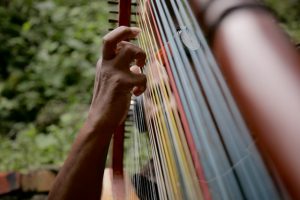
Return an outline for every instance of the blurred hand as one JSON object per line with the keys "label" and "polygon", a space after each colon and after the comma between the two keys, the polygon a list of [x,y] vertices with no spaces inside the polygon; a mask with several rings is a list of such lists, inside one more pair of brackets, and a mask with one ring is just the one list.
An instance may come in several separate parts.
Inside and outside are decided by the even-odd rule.
{"label": "blurred hand", "polygon": [[146,88],[146,76],[140,73],[139,69],[145,65],[146,54],[141,48],[131,43],[125,41],[138,35],[141,30],[137,28],[119,27],[106,35],[103,39],[103,57],[97,62],[96,75],[94,87],[93,98],[88,118],[94,127],[101,122],[112,128],[116,128],[126,117],[130,103],[131,95],[132,93],[137,96],[143,93]]}

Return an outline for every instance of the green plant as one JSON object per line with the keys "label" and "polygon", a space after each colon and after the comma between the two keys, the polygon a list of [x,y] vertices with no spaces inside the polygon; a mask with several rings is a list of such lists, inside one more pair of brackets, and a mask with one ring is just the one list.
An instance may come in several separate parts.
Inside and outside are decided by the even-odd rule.
{"label": "green plant", "polygon": [[297,0],[290,0],[286,1],[278,0],[264,0],[265,4],[271,8],[273,10],[277,17],[283,28],[295,43],[300,43],[300,10],[299,1]]}
{"label": "green plant", "polygon": [[43,165],[61,164],[70,146],[72,140],[82,123],[90,101],[93,84],[95,65],[99,55],[101,38],[108,28],[106,2],[95,0],[88,1],[80,0],[34,0],[15,0],[0,3],[0,96],[0,170],[12,170],[36,168]]}

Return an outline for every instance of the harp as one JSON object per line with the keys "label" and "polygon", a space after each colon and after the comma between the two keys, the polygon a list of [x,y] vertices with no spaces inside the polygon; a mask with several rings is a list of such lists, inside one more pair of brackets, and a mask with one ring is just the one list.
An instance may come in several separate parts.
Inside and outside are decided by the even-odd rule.
{"label": "harp", "polygon": [[[148,79],[148,89],[141,97],[133,98],[128,121],[117,130],[114,136],[111,179],[112,195],[114,199],[276,199],[299,198],[300,172],[300,159],[296,156],[300,149],[300,92],[299,59],[297,53],[284,37],[270,15],[262,5],[251,1],[230,1],[226,3],[218,1],[190,0],[122,0],[108,2],[119,6],[119,10],[110,12],[118,16],[118,20],[110,21],[127,26],[133,24],[143,30],[137,42],[146,52],[148,56],[147,64],[143,70]],[[124,158],[124,143],[128,152],[129,158]],[[209,33],[209,37],[205,37],[204,33]]]}

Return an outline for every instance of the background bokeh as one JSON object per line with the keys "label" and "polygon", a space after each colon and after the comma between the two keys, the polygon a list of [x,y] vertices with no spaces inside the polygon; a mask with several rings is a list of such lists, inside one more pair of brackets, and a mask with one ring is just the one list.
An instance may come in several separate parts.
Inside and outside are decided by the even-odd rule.
{"label": "background bokeh", "polygon": [[50,0],[46,1],[36,0],[2,0],[0,4],[0,123],[0,171],[20,170],[26,171],[49,165],[61,165],[76,133],[80,127],[86,114],[91,97],[94,77],[94,67],[100,52],[101,37],[106,33],[109,27],[107,17],[107,3],[102,0]]}
{"label": "background bokeh", "polygon": [[[0,171],[26,171],[43,167],[60,166],[63,162],[72,142],[86,115],[91,97],[94,77],[95,64],[99,56],[101,42],[101,38],[107,31],[109,27],[108,20],[108,7],[106,1],[102,0],[0,0],[0,7]],[[274,10],[282,27],[290,37],[292,42],[296,44],[300,42],[300,0],[265,0],[266,4]]]}

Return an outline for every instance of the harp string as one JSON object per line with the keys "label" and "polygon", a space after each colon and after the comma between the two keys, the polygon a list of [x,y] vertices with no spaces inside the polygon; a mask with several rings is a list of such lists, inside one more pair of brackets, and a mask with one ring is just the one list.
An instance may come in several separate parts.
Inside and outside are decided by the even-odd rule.
{"label": "harp string", "polygon": [[[165,92],[163,93],[165,94],[164,97],[165,95],[164,99],[168,99],[168,98]],[[178,163],[181,163],[186,164],[187,162],[183,160],[183,163],[182,161]],[[177,121],[179,121],[179,118],[177,113]],[[187,165],[186,167],[190,167],[193,165],[189,164],[191,165]],[[164,87],[160,87],[162,88],[160,89],[164,91]],[[189,194],[194,194],[191,192],[186,192]],[[170,109],[167,113],[171,113]],[[176,125],[173,121],[173,126],[174,126]],[[192,183],[192,181],[189,181],[189,183]],[[181,132],[183,132],[182,129],[181,127]],[[157,93],[157,91],[153,91],[156,93]],[[185,146],[186,148],[187,150],[187,145]],[[186,171],[185,173],[185,178],[186,176]],[[165,83],[162,83],[163,86]],[[169,90],[170,90],[169,86],[168,89]],[[177,141],[181,141],[179,140],[177,139]],[[194,184],[192,185],[196,185],[198,184]],[[153,46],[152,49],[154,49]],[[167,117],[170,118],[170,116]],[[185,152],[187,152],[186,149]],[[181,123],[176,123],[179,124]],[[197,176],[192,176],[195,177]],[[161,80],[163,80],[162,78]],[[169,107],[168,105],[167,107]],[[172,139],[171,137],[170,139]],[[169,92],[170,94],[170,91]]]}
{"label": "harp string", "polygon": [[[137,17],[137,24],[143,30],[138,41],[139,45],[145,50],[148,58],[147,64],[142,71],[147,75],[148,88],[141,98],[136,98],[135,102],[138,106],[133,111],[133,117],[137,127],[130,136],[133,140],[132,163],[128,169],[130,175],[135,177],[133,181],[136,186],[134,192],[132,188],[129,196],[134,199],[134,193],[145,194],[146,199],[211,199],[204,187],[209,186],[211,198],[216,199],[280,199],[280,196],[258,152],[255,142],[252,138],[229,91],[221,72],[211,53],[200,28],[193,15],[187,0],[170,1],[154,0],[150,1],[144,0],[138,0],[139,10]],[[179,115],[180,105],[172,103],[176,94],[168,82],[172,82],[167,66],[170,67],[191,132],[191,136],[196,147],[197,155],[204,171],[204,176],[196,169],[191,155],[192,151],[187,140],[188,136],[185,132],[183,118]],[[149,185],[145,186],[143,179],[136,178],[139,173],[149,179]],[[146,164],[153,162],[154,171],[143,169]],[[138,130],[148,130],[148,133],[142,133]],[[164,53],[162,55],[158,53],[161,49]],[[153,28],[156,24],[157,28]]]}
{"label": "harp string", "polygon": [[[205,80],[205,77],[209,77],[207,81],[203,81],[203,85],[207,83],[215,87],[210,88],[205,91],[205,94],[209,94],[209,90],[215,92],[217,96],[210,97],[208,102],[212,103],[214,99],[221,100],[214,105],[210,105],[214,110],[215,116],[218,117],[217,122],[219,124],[224,123],[218,126],[226,128],[233,128],[226,130],[222,130],[222,135],[224,139],[226,146],[229,150],[230,156],[233,162],[232,168],[236,169],[239,178],[240,176],[242,186],[246,193],[246,196],[252,198],[267,198],[276,197],[276,192],[269,175],[265,168],[257,150],[254,144],[249,132],[245,127],[244,123],[242,122],[241,118],[235,119],[232,114],[232,110],[237,110],[234,102],[232,100],[230,103],[231,107],[229,107],[223,102],[226,102],[224,96],[220,91],[220,87],[218,86],[216,81],[212,82],[213,78],[213,74],[205,72],[205,70],[209,72],[210,67],[208,65],[199,65],[195,65],[200,68],[203,66],[207,66],[209,67],[203,67],[202,71],[198,72],[199,76],[202,74],[203,76],[199,80]],[[203,56],[199,58],[199,61],[204,61],[207,59]],[[171,1],[173,5],[173,9],[176,11],[175,1]],[[177,8],[183,8],[180,1],[176,1],[179,4]],[[270,190],[265,190],[263,189],[267,184]],[[218,110],[223,110],[221,109],[225,110],[221,113],[218,113]],[[195,55],[202,55],[199,51],[199,53]],[[223,84],[222,88],[225,88],[225,84]],[[217,105],[224,106],[218,108]],[[226,121],[222,119],[230,119]],[[186,19],[185,23],[189,22]],[[236,123],[238,121],[241,123]],[[242,162],[240,161],[245,160]]]}
{"label": "harp string", "polygon": [[[164,10],[166,10],[165,8]],[[207,91],[209,92],[209,90]],[[170,18],[170,17],[169,16],[169,18]],[[173,48],[172,47],[172,49],[173,49]],[[208,93],[208,94],[209,94],[210,93]],[[221,103],[221,105],[222,105],[222,104]],[[231,147],[231,146],[230,145],[230,147]],[[248,186],[248,188],[249,188],[249,187]]]}
{"label": "harp string", "polygon": [[[211,114],[211,107],[209,107],[209,103],[216,105],[214,102],[215,100],[213,97],[212,102],[209,101],[209,96],[211,96],[211,88],[207,87],[207,77],[200,73],[200,84],[190,83],[194,85],[193,89],[195,88],[193,92],[196,97],[201,103],[197,105],[196,109],[197,109],[203,112],[202,119],[200,115],[200,120],[203,121],[202,127],[200,127],[199,131],[203,130],[204,127],[208,127],[205,134],[200,135],[200,140],[205,142],[201,144],[206,148],[212,163],[211,167],[206,167],[206,171],[213,169],[212,173],[216,178],[213,179],[217,181],[217,184],[212,184],[215,186],[219,186],[219,191],[223,197],[230,198],[227,193],[228,188],[225,188],[226,186],[232,188],[238,187],[238,184],[233,182],[235,181],[234,176],[222,178],[221,174],[223,174],[227,169],[231,167],[226,154],[226,150],[223,149],[223,141],[219,137],[220,128],[217,126],[214,118]],[[191,52],[192,57],[193,61],[193,66],[203,66],[203,64],[193,58],[193,52]],[[173,48],[183,49],[182,44],[175,40]],[[182,51],[178,53],[184,56],[180,62],[182,62],[187,66],[187,58]],[[194,75],[189,71],[185,71],[181,70],[180,74],[187,74],[190,79]],[[211,145],[214,144],[220,149],[215,148],[216,152],[211,150]],[[236,188],[235,195],[239,195],[239,188]],[[162,3],[164,8],[168,7],[163,3]],[[180,24],[180,20],[178,20],[180,26],[183,26]],[[175,15],[179,15],[175,11]],[[197,114],[193,116],[193,117],[197,117]],[[187,79],[187,76],[182,78]],[[212,137],[207,137],[207,134]],[[170,13],[168,17],[170,19]],[[170,25],[171,28],[174,25]],[[202,88],[198,87],[202,85]],[[218,114],[220,115],[220,109]],[[225,178],[230,179],[226,180]],[[202,93],[199,92],[202,91]]]}
{"label": "harp string", "polygon": [[[200,166],[198,164],[197,172],[200,172],[201,170]],[[172,73],[169,73],[169,70],[168,73],[169,74],[171,79],[170,80],[172,83]],[[180,105],[180,103],[178,105],[178,109],[180,110],[182,109]],[[185,120],[183,116],[185,115],[182,115],[181,114],[181,119],[184,121]],[[167,70],[171,69],[170,68],[167,62]],[[175,98],[177,97],[178,100],[177,94],[176,96],[176,92],[174,92]],[[163,59],[167,60],[167,58],[165,56],[167,55],[163,54],[165,58]],[[187,127],[186,129],[185,127],[185,131],[188,132],[189,132]],[[153,15],[152,12],[150,12],[152,17],[153,19]],[[198,177],[202,177],[204,176],[200,173],[201,175]],[[196,152],[194,151],[192,151],[192,156],[193,154],[194,153]],[[160,45],[162,46],[164,45],[161,45],[162,43],[160,40]],[[150,11],[151,11],[151,7],[149,6],[150,7]],[[182,124],[185,125],[185,123]],[[179,102],[181,101],[177,101]],[[180,113],[182,114],[182,112]],[[188,134],[187,135],[188,137]],[[196,162],[197,164],[197,161]],[[206,193],[207,195],[207,192]]]}
{"label": "harp string", "polygon": [[[150,87],[156,84],[157,84],[158,87],[151,91],[150,94],[154,104],[155,105],[159,108],[163,108],[164,105],[161,104],[166,103],[166,101],[165,102],[161,101],[164,99],[168,99],[167,98],[166,92],[164,87],[164,83],[158,83],[154,83],[153,78],[153,73],[150,68],[149,79]],[[162,130],[163,129],[159,129],[156,127],[152,132],[158,132],[155,134],[163,136],[161,138],[157,137],[159,141],[158,144],[162,144],[161,147],[163,147],[166,145],[163,143],[171,141],[167,138],[166,140],[167,135],[158,133],[167,133],[168,131],[166,128]],[[162,113],[163,111],[164,110],[160,109],[158,111],[158,117],[155,121],[155,125],[163,124],[164,126],[166,123],[166,119],[160,118],[160,116],[166,115],[166,113]],[[167,179],[169,177],[173,178],[172,177],[176,178],[174,171],[171,166],[175,166],[175,164],[173,160],[173,164],[169,164],[167,169],[163,170],[166,172],[168,171],[170,175],[166,175]],[[166,154],[167,161],[172,154],[170,154],[170,144],[168,144],[168,148],[166,150],[165,148]],[[169,183],[166,185],[170,185],[174,186],[168,190],[172,189],[174,191],[180,191],[175,189],[174,190],[175,185],[173,184],[177,182],[176,179],[174,183],[173,180],[169,180],[167,181],[172,181],[173,183]],[[158,68],[156,75],[160,76],[159,77],[159,80],[163,80],[159,69]],[[146,25],[146,30],[145,32],[149,33],[150,31],[153,32],[153,30],[149,30],[147,27],[151,27],[150,24]],[[151,44],[155,44],[151,42],[150,45],[151,45],[151,50],[154,51],[155,47]],[[159,91],[163,91],[164,98],[163,96],[163,99],[160,95]],[[149,22],[149,19],[144,19],[145,21],[149,23]],[[166,108],[170,107],[167,104]],[[150,62],[153,63],[152,59]],[[175,159],[171,157],[171,159],[173,159],[174,160]],[[170,198],[176,198],[174,197],[176,196],[172,197]]]}
{"label": "harp string", "polygon": [[[184,102],[187,102],[186,97],[192,99],[196,99],[194,95],[191,90],[191,88],[196,87],[195,92],[202,91],[199,89],[197,89],[198,85],[196,84],[190,85],[188,80],[189,80],[187,76],[186,78],[186,73],[183,73],[184,77],[183,79],[179,77],[179,72],[175,70],[177,70],[185,67],[182,66],[187,66],[189,65],[184,65],[179,59],[175,57],[174,60],[170,59],[171,65],[172,66],[176,66],[176,64],[180,66],[176,68],[173,71],[175,75],[177,83],[177,87],[178,85],[184,89],[178,89],[184,94],[180,96],[184,98]],[[170,33],[170,29],[165,31],[169,31],[168,36],[169,34],[169,38],[165,39],[165,44],[167,40],[171,46],[175,46],[176,47],[171,47],[173,52],[171,52],[175,54],[180,56],[179,52],[175,52],[177,49],[176,45],[173,40],[173,35],[176,34],[176,29],[174,34]],[[195,106],[198,106],[192,102],[191,103],[191,107],[188,107],[188,103],[184,103],[188,109],[189,109],[188,114],[193,114],[193,110],[201,110]],[[201,131],[205,130],[205,126],[201,123],[201,120],[199,124],[193,123],[192,124],[194,128],[192,129],[196,131],[197,125],[200,126],[199,131]],[[159,26],[164,28],[168,27],[166,20],[167,22],[166,16],[164,20],[162,17],[164,16],[160,16],[162,19],[163,26]],[[214,154],[209,152],[213,150],[209,148],[209,140],[208,142],[204,142],[204,145],[206,145],[208,150],[208,155],[212,155]],[[193,116],[191,116],[189,120],[192,121],[198,118],[199,118],[199,114],[201,114],[201,112]],[[167,48],[168,57],[172,58],[172,56],[170,52],[169,53]],[[201,138],[197,138],[195,142],[200,142]],[[216,148],[222,146],[217,144]],[[211,167],[219,166],[215,164]],[[222,187],[224,184],[221,183],[220,186]],[[157,5],[158,9],[161,7]],[[160,14],[163,13],[162,9]],[[189,77],[193,79],[193,76]],[[197,146],[200,147],[199,143]],[[182,81],[182,83],[179,82]],[[206,108],[205,105],[204,108]],[[199,149],[198,152],[200,152]]]}
{"label": "harp string", "polygon": [[[159,126],[159,125],[157,125],[157,123],[154,123],[155,126],[156,126],[156,129],[159,129],[159,127],[157,127],[157,126]],[[161,114],[159,114],[158,118],[161,118]],[[161,145],[163,147],[167,145]],[[154,91],[155,93],[158,93],[156,91]],[[158,98],[156,98],[156,102]],[[158,97],[161,98],[161,97]],[[157,119],[156,120],[157,121]],[[173,123],[173,124],[175,124]],[[172,168],[171,169],[172,170]],[[152,92],[153,93],[153,92]],[[152,95],[153,95],[153,94]],[[185,162],[184,162],[185,163]],[[174,166],[174,165],[173,165]],[[174,181],[173,182],[174,182]]]}
{"label": "harp string", "polygon": [[[162,161],[163,163],[167,163],[167,159],[166,159],[164,154],[158,154],[158,153],[154,151],[154,157],[157,158],[153,160],[159,161],[159,162],[155,162],[156,171],[158,171],[159,176],[157,177],[160,177],[161,181],[158,181],[158,183],[164,183],[163,177],[162,174],[157,166],[159,165],[160,166],[166,166],[166,164],[160,165],[162,164],[156,164]],[[150,130],[154,129],[157,130],[161,130],[164,128],[158,122],[161,117],[161,112],[160,115],[154,117],[154,123],[150,124]],[[151,142],[153,146],[156,146],[156,142],[159,145],[155,148],[152,149],[157,149],[163,152],[161,149],[165,147],[167,145],[162,145],[161,139],[160,138],[157,142],[154,136],[150,136]],[[155,102],[157,102],[158,101],[157,94],[153,94],[153,92],[152,91],[151,96],[156,95]],[[171,184],[166,184],[168,185],[164,185],[164,187],[158,187],[161,188],[168,188],[170,191],[170,187],[167,186]],[[164,193],[160,192],[163,194],[163,197],[166,197],[166,193]],[[159,159],[158,156],[159,155],[162,159]],[[164,177],[168,177],[170,176],[166,176]],[[163,170],[166,171],[166,169]],[[161,167],[163,168],[165,167]]]}
{"label": "harp string", "polygon": [[194,177],[196,177],[195,175]]}

